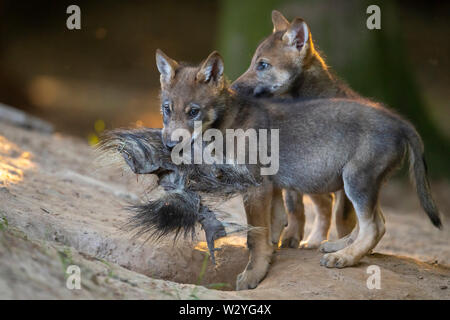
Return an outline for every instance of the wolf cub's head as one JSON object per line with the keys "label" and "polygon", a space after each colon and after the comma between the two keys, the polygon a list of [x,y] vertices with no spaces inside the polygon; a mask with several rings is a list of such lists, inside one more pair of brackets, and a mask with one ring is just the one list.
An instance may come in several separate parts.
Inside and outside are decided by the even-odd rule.
{"label": "wolf cub's head", "polygon": [[202,131],[208,129],[215,120],[219,117],[223,104],[222,100],[225,92],[228,88],[223,74],[224,68],[223,61],[219,53],[215,51],[209,55],[207,59],[198,66],[190,66],[177,62],[166,55],[159,49],[156,52],[156,61],[158,69],[160,73],[161,89],[161,110],[163,117],[164,127],[162,133],[163,142],[167,147],[171,148],[175,146],[179,141],[172,140],[172,133],[178,129],[183,129],[190,133],[192,139],[194,139],[194,124],[201,120],[202,126]]}
{"label": "wolf cub's head", "polygon": [[272,13],[272,19],[274,27],[273,33],[264,40],[258,47],[252,59],[250,66],[247,71],[232,84],[232,88],[240,94],[256,96],[277,96],[282,95],[288,92],[297,80],[299,76],[309,64],[314,51],[313,44],[308,26],[301,18],[296,18],[290,24],[280,12],[274,10]]}

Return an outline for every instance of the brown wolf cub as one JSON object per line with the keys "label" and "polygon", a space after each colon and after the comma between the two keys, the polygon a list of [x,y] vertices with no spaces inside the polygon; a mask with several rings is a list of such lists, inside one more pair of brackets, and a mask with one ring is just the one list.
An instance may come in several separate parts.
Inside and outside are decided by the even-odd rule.
{"label": "brown wolf cub", "polygon": [[[251,63],[247,71],[232,84],[232,88],[241,94],[257,97],[282,97],[294,99],[299,98],[342,98],[361,99],[361,97],[330,72],[323,59],[315,48],[309,27],[301,18],[296,18],[290,23],[279,11],[272,11],[273,33],[263,40],[254,53]],[[328,195],[314,195],[310,197],[315,206],[317,214],[313,228],[307,239],[301,242],[300,247],[315,248],[327,239],[331,223],[331,202]],[[295,195],[292,191],[284,193],[288,211],[288,225],[283,232],[281,241],[282,245],[292,242],[292,234],[303,234],[304,216],[303,203],[292,201],[296,198],[301,199],[301,195]],[[353,207],[343,191],[337,191],[335,195],[334,209],[337,232],[339,239],[350,233],[354,228],[356,219]],[[330,246],[332,242],[323,245]]]}
{"label": "brown wolf cub", "polygon": [[424,162],[422,140],[412,125],[397,115],[379,105],[356,100],[340,99],[317,99],[297,101],[282,101],[271,99],[251,99],[235,94],[229,87],[224,77],[224,65],[219,53],[213,52],[200,66],[191,66],[177,63],[158,50],[156,54],[156,62],[161,75],[161,98],[164,127],[162,133],[163,142],[168,146],[176,146],[171,134],[179,129],[187,130],[194,142],[195,122],[201,121],[201,130],[216,129],[225,135],[228,129],[261,129],[278,130],[279,169],[274,175],[264,176],[264,181],[249,194],[245,202],[248,224],[259,227],[248,231],[247,240],[250,256],[246,269],[238,276],[236,288],[240,290],[256,287],[267,273],[273,252],[270,221],[271,202],[274,188],[290,189],[309,194],[334,192],[343,188],[356,210],[360,230],[351,244],[338,251],[325,254],[320,261],[322,266],[339,268],[354,265],[378,243],[385,231],[384,218],[378,203],[378,196],[381,185],[392,171],[401,165],[407,151],[410,156],[410,163],[415,180],[420,203],[434,225],[441,226],[439,214],[431,195]]}

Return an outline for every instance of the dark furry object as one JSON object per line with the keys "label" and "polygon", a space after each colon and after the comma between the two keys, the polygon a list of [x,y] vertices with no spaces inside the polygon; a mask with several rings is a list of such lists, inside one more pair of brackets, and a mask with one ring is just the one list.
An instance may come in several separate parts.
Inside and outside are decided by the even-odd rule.
{"label": "dark furry object", "polygon": [[139,236],[148,234],[157,239],[166,236],[175,231],[175,240],[182,231],[185,237],[190,234],[193,235],[195,230],[195,226],[198,220],[198,213],[200,206],[200,199],[198,195],[190,191],[178,192],[172,192],[168,191],[162,196],[154,200],[151,200],[144,204],[130,207],[130,209],[136,213],[131,219],[127,225],[130,230],[137,230],[136,235]]}
{"label": "dark furry object", "polygon": [[104,160],[109,162],[120,154],[133,172],[137,174],[156,174],[159,179],[159,185],[164,190],[162,195],[143,204],[130,207],[135,213],[127,225],[128,230],[136,230],[137,237],[148,233],[149,237],[157,239],[175,233],[175,240],[181,233],[185,236],[194,235],[195,226],[198,221],[204,230],[209,250],[214,264],[214,241],[227,235],[224,224],[217,219],[215,214],[202,201],[202,196],[224,199],[243,193],[249,188],[258,185],[258,181],[245,165],[218,164],[206,165],[186,164],[176,165],[171,161],[170,150],[166,148],[162,142],[160,129],[121,129],[110,131],[103,136],[99,145],[99,150]]}

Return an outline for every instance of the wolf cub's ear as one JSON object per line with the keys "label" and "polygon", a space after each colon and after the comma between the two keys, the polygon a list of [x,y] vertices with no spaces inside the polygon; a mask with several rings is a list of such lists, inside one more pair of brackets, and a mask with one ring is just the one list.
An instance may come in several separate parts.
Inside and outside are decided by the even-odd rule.
{"label": "wolf cub's ear", "polygon": [[216,51],[213,51],[208,57],[202,65],[196,76],[197,81],[207,83],[212,83],[218,85],[223,85],[223,79],[224,65],[223,60],[220,54]]}
{"label": "wolf cub's ear", "polygon": [[276,10],[273,10],[272,13],[272,20],[274,28],[273,29],[274,34],[275,32],[287,30],[289,26],[289,22],[283,15],[283,14]]}
{"label": "wolf cub's ear", "polygon": [[156,61],[157,67],[161,75],[160,80],[161,78],[161,83],[168,83],[173,80],[174,76],[175,76],[175,72],[178,67],[178,63],[174,60],[170,58],[163,52],[159,49],[157,49],[156,54]]}
{"label": "wolf cub's ear", "polygon": [[283,36],[282,39],[287,45],[296,47],[300,51],[308,42],[310,36],[308,27],[304,20],[300,18],[295,18],[292,22],[287,30]]}

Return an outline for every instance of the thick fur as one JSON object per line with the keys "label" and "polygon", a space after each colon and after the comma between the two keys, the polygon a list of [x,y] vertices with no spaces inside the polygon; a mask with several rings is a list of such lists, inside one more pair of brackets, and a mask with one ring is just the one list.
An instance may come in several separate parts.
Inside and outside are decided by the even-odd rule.
{"label": "thick fur", "polygon": [[431,196],[431,192],[429,182],[427,178],[427,167],[423,152],[423,144],[416,131],[406,130],[406,134],[408,138],[409,147],[411,179],[414,181],[419,200],[422,207],[427,214],[434,225],[439,228],[442,228],[442,224],[438,214],[438,210]]}
{"label": "thick fur", "polygon": [[[399,116],[379,105],[363,101],[340,99],[287,100],[263,99],[256,100],[238,95],[229,89],[223,75],[223,62],[218,52],[213,52],[199,67],[178,67],[170,72],[175,76],[169,80],[163,79],[161,95],[163,106],[170,105],[170,111],[164,114],[163,142],[167,143],[164,137],[169,137],[178,124],[192,133],[194,129],[189,123],[179,119],[188,119],[190,104],[201,110],[195,115],[197,121],[203,121],[203,130],[214,128],[225,134],[226,129],[279,129],[279,170],[275,175],[265,177],[260,186],[253,189],[246,202],[247,219],[251,225],[265,228],[265,232],[256,233],[249,231],[247,240],[251,258],[244,272],[238,276],[236,289],[247,289],[256,287],[267,272],[273,251],[271,240],[271,207],[274,188],[295,190],[302,193],[319,194],[334,192],[344,188],[357,213],[359,232],[347,247],[323,256],[321,264],[328,267],[344,267],[354,265],[366,254],[374,248],[385,232],[384,218],[378,204],[379,191],[383,182],[394,169],[400,166],[408,149],[412,149],[414,163],[420,162],[414,172],[418,184],[419,198],[423,198],[422,206],[436,226],[440,225],[439,214],[429,191],[423,163],[423,150],[420,138],[413,126]],[[157,54],[157,62],[161,57],[160,50]],[[204,68],[213,64],[214,68]]]}
{"label": "thick fur", "polygon": [[128,230],[136,231],[136,236],[140,236],[145,235],[149,238],[159,239],[170,234],[174,234],[174,241],[183,232],[185,238],[190,235],[194,238],[195,228],[199,219],[200,203],[200,197],[195,193],[183,190],[182,192],[178,191],[166,192],[161,196],[153,200],[150,200],[143,204],[132,206],[129,209],[135,212],[126,226]]}

